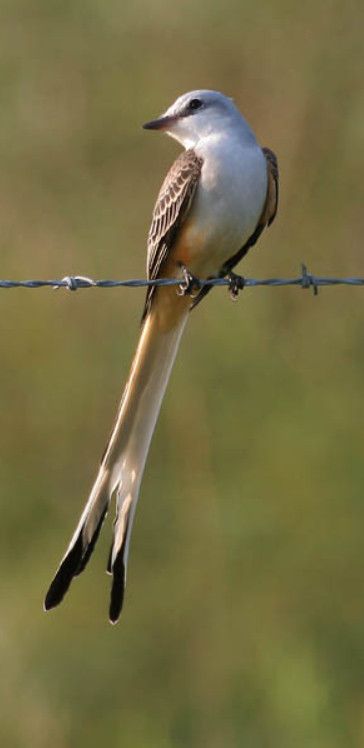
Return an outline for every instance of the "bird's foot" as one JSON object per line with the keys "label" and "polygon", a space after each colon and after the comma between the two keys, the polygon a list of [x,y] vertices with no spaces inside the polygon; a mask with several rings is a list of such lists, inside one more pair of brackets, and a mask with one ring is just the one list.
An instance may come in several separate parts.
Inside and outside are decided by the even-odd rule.
{"label": "bird's foot", "polygon": [[231,271],[227,274],[228,286],[229,292],[232,300],[236,301],[238,298],[239,292],[243,290],[245,286],[245,280],[243,276],[238,275]]}
{"label": "bird's foot", "polygon": [[178,287],[177,294],[181,296],[186,296],[188,295],[195,299],[196,293],[200,290],[201,286],[199,279],[190,272],[187,267],[183,266],[181,268],[183,278],[181,282]]}

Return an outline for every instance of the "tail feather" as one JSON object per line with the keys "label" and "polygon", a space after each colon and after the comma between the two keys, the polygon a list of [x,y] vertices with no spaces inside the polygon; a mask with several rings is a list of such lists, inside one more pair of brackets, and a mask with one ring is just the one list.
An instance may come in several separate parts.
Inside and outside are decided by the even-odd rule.
{"label": "tail feather", "polygon": [[78,568],[75,574],[77,576],[82,573],[86,566],[91,556],[97,541],[105,518],[106,518],[108,506],[107,504],[101,516],[98,524],[90,541],[87,546]]}
{"label": "tail feather", "polygon": [[113,492],[117,492],[117,511],[114,530],[114,538],[107,567],[113,578],[112,582],[109,614],[111,623],[116,623],[121,611],[124,597],[129,546],[132,525],[148,450],[172,367],[188,314],[189,300],[166,294],[155,299],[163,299],[162,313],[156,302],[143,325],[141,336],[121,402],[115,425],[103,457],[98,476],[71,542],[46,595],[44,606],[47,611],[59,604],[70,586],[72,579],[83,571],[89,560],[99,535]]}
{"label": "tail feather", "polygon": [[111,575],[112,573],[112,562],[113,546],[113,542],[112,542],[110,547],[107,564],[106,569],[107,574]]}
{"label": "tail feather", "polygon": [[125,543],[125,539],[120,549],[112,566],[112,576],[113,576],[111,589],[109,611],[109,619],[111,623],[115,624],[118,620],[122,609],[124,598],[126,582],[126,569],[124,549]]}
{"label": "tail feather", "polygon": [[133,516],[135,511],[139,490],[137,489],[133,496],[130,492],[125,498],[118,496],[118,502],[122,501],[121,507],[117,513],[114,529],[114,536],[110,551],[107,570],[112,576],[112,581],[109,614],[110,623],[116,623],[121,613],[124,597],[126,582],[126,578],[128,554],[128,548],[132,526]]}
{"label": "tail feather", "polygon": [[71,541],[64,557],[47,592],[44,603],[44,609],[47,611],[57,606],[61,601],[69,588],[73,578],[81,573],[85,568],[90,558],[97,540],[108,509],[110,498],[110,493],[108,485],[108,475],[101,465],[98,477]]}
{"label": "tail feather", "polygon": [[70,585],[73,578],[78,572],[82,559],[83,548],[82,533],[81,531],[74,544],[61,563],[59,568],[47,592],[44,603],[44,609],[47,611],[56,606],[61,602]]}

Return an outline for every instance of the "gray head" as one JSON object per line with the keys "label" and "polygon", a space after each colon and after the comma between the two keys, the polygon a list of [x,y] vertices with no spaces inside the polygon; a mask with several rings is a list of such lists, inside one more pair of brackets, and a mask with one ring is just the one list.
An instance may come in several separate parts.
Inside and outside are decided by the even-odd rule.
{"label": "gray head", "polygon": [[166,111],[161,117],[146,123],[143,127],[146,129],[161,130],[177,140],[187,148],[195,146],[200,139],[216,134],[220,135],[232,128],[239,128],[242,136],[248,141],[254,140],[254,134],[236,107],[232,99],[218,92],[209,90],[195,90],[179,97]]}

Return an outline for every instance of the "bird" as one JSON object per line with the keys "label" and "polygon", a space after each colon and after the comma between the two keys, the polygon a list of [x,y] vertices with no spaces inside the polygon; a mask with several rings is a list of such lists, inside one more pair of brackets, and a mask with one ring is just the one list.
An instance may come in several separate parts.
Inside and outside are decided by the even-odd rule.
{"label": "bird", "polygon": [[277,158],[272,150],[259,145],[252,129],[231,98],[217,91],[200,89],[182,95],[160,116],[143,125],[144,129],[166,133],[184,148],[174,162],[161,186],[154,209],[147,244],[147,278],[151,281],[162,278],[182,279],[178,294],[173,286],[148,286],[142,317],[140,336],[112,431],[101,461],[94,484],[69,545],[45,597],[44,608],[49,611],[60,603],[74,578],[85,569],[96,543],[112,497],[116,494],[116,513],[107,570],[112,576],[109,610],[109,622],[117,623],[123,606],[131,532],[148,451],[181,337],[190,313],[211,290],[210,286],[202,286],[196,295],[191,293],[194,278],[230,277],[234,291],[234,268],[256,242],[265,228],[271,225],[277,213],[279,185]]}

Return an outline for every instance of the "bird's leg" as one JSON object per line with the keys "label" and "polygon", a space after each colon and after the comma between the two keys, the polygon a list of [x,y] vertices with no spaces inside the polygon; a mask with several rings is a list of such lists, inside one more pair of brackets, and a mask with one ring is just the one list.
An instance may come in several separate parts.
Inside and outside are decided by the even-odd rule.
{"label": "bird's leg", "polygon": [[191,298],[195,298],[196,294],[195,295],[194,291],[199,291],[201,287],[200,280],[189,271],[187,267],[181,264],[181,269],[183,278],[179,286],[177,291],[178,295],[183,296],[189,295]]}
{"label": "bird's leg", "polygon": [[236,274],[232,271],[229,271],[226,276],[229,283],[228,287],[230,295],[232,300],[236,301],[238,298],[239,292],[244,289],[245,285],[245,281],[244,277]]}

